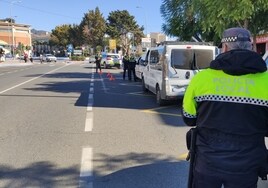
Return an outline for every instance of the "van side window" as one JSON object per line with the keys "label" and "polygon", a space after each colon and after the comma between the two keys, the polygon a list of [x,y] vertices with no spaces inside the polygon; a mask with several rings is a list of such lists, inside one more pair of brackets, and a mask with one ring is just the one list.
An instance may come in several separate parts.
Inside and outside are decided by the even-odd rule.
{"label": "van side window", "polygon": [[214,51],[211,49],[173,49],[171,52],[171,65],[179,69],[191,69],[189,70],[196,69],[203,69],[209,67],[210,63],[213,59],[213,57]]}
{"label": "van side window", "polygon": [[150,61],[149,59],[150,63],[150,64],[154,64],[154,65],[158,63],[159,59],[159,55],[158,50],[152,50],[150,56]]}

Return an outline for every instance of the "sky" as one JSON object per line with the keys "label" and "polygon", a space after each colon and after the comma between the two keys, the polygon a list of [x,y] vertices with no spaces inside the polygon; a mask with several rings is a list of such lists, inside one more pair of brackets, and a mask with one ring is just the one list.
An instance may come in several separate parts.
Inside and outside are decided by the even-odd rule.
{"label": "sky", "polygon": [[16,23],[25,24],[30,25],[32,29],[49,31],[49,32],[57,26],[64,24],[79,24],[84,16],[84,14],[91,10],[95,10],[96,7],[99,7],[100,11],[106,20],[111,11],[122,10],[127,10],[134,18],[139,26],[144,26],[145,28],[144,33],[157,32],[162,32],[161,27],[164,22],[161,16],[160,11],[160,7],[162,3],[162,0],[41,0],[0,0],[0,19],[3,19],[11,17],[14,18]]}

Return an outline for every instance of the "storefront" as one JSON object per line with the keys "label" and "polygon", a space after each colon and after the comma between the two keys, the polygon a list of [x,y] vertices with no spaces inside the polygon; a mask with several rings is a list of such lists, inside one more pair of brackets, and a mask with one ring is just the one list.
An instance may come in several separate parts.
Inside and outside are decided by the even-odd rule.
{"label": "storefront", "polygon": [[256,40],[257,52],[262,55],[267,51],[268,51],[268,33],[265,34],[261,35],[260,35],[256,37]]}

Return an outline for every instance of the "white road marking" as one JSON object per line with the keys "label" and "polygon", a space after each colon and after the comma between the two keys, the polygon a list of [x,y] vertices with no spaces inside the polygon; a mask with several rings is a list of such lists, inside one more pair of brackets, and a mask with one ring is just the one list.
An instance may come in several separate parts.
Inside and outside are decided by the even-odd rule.
{"label": "white road marking", "polygon": [[[82,151],[81,167],[80,172],[80,176],[79,187],[82,188],[93,188],[93,163],[92,164],[93,156],[93,152],[91,147],[84,147]],[[92,74],[92,79],[91,79],[89,91],[87,108],[85,126],[85,132],[91,132],[93,129],[93,105],[94,97],[93,99],[94,87],[94,74]]]}
{"label": "white road marking", "polygon": [[87,108],[87,112],[93,111],[92,110],[92,106],[88,106]]}
{"label": "white road marking", "polygon": [[93,99],[93,94],[90,93],[88,96],[89,101],[90,100]]}
{"label": "white road marking", "polygon": [[10,90],[14,89],[27,83],[37,79],[44,76],[44,75],[49,74],[56,71],[57,70],[58,70],[65,67],[66,66],[69,66],[67,65],[66,65],[62,67],[60,67],[58,68],[48,72],[37,77],[35,77],[31,79],[16,85],[12,87],[2,91],[0,91],[0,94],[2,94]]}
{"label": "white road marking", "polygon": [[92,131],[93,127],[93,113],[87,113],[87,115],[85,125],[85,132],[89,132]]}
{"label": "white road marking", "polygon": [[79,187],[82,188],[93,188],[92,175],[93,168],[92,159],[93,154],[92,152],[92,148],[90,147],[84,147],[82,151],[81,167],[80,172],[80,176]]}
{"label": "white road marking", "polygon": [[81,166],[80,173],[80,177],[85,177],[92,176],[92,148],[88,147],[84,147],[82,151]]}

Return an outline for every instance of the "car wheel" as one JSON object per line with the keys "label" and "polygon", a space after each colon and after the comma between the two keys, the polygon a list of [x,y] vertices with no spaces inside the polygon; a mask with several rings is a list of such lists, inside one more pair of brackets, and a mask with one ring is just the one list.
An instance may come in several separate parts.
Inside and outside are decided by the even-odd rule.
{"label": "car wheel", "polygon": [[161,94],[159,86],[157,86],[156,89],[156,100],[157,104],[161,106],[165,104],[165,99],[164,101],[161,97]]}
{"label": "car wheel", "polygon": [[146,88],[144,78],[142,76],[142,91],[144,92],[148,92],[148,89]]}

